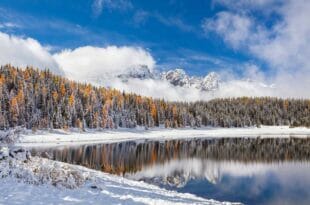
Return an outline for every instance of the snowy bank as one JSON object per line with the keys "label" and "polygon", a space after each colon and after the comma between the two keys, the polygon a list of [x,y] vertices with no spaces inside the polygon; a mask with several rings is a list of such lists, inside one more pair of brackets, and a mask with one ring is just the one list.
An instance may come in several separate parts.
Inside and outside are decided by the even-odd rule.
{"label": "snowy bank", "polygon": [[[31,157],[26,150],[11,148],[9,151],[9,155],[5,155],[0,161],[0,204],[43,204],[73,204],[165,204],[229,204],[231,203],[205,199],[189,194],[183,194],[172,191],[168,191],[146,183],[131,180],[78,166],[36,157]],[[3,149],[7,153],[7,148]]]}
{"label": "snowy bank", "polygon": [[30,132],[22,134],[18,145],[25,146],[48,146],[78,144],[105,143],[109,143],[133,140],[155,140],[201,138],[211,138],[234,137],[260,137],[264,138],[285,137],[310,137],[310,129],[303,127],[290,128],[287,126],[263,126],[260,128],[255,127],[241,128],[214,128],[210,127],[193,129],[192,128],[174,129],[157,128],[146,130],[140,128],[132,129],[103,130],[99,131],[89,130],[85,132],[59,130],[47,131],[39,131],[35,133]]}

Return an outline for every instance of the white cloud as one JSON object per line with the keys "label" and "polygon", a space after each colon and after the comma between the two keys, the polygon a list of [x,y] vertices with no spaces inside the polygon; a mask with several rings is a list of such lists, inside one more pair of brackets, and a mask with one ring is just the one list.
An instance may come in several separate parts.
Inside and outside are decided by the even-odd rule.
{"label": "white cloud", "polygon": [[109,86],[128,92],[136,93],[141,95],[146,96],[157,98],[163,98],[167,100],[174,101],[193,101],[201,99],[205,99],[209,96],[201,96],[202,93],[199,90],[179,87],[174,86],[166,81],[153,79],[147,79],[143,80],[137,79],[131,79],[125,83],[118,79],[108,81]]}
{"label": "white cloud", "polygon": [[52,55],[48,51],[48,50],[37,41],[31,38],[23,38],[15,36],[9,35],[5,33],[0,32],[0,64],[2,65],[9,64],[20,67],[26,67],[27,65],[37,67],[42,69],[47,68],[51,69],[54,73],[61,74],[63,73],[61,69],[59,69],[57,62],[53,59]]}
{"label": "white cloud", "polygon": [[310,47],[308,42],[310,42],[310,25],[308,19],[310,19],[310,2],[306,0],[294,1],[290,0],[277,11],[281,14],[283,20],[275,25],[270,32],[272,34],[262,39],[261,41],[255,42],[249,45],[249,50],[257,57],[268,63],[271,67],[275,69],[276,73],[274,80],[277,85],[282,87],[282,89],[279,93],[279,95],[284,95],[302,97],[309,97],[310,81]]}
{"label": "white cloud", "polygon": [[[218,0],[217,2],[227,7],[228,11],[218,13],[214,18],[205,20],[202,26],[206,32],[215,31],[227,43],[235,49],[239,49],[243,52],[251,54],[256,58],[262,60],[273,69],[273,75],[269,76],[260,72],[260,77],[274,82],[277,88],[273,95],[277,96],[294,97],[310,97],[309,88],[310,90],[310,47],[308,42],[310,42],[310,25],[308,21],[310,18],[310,1],[304,0],[293,1],[295,0],[282,1],[274,0],[270,1],[262,0],[258,1],[246,0],[242,0],[237,2],[229,0]],[[251,11],[258,10],[264,12],[266,9],[278,18],[270,20],[270,15],[261,19],[257,19],[252,15]]]}
{"label": "white cloud", "polygon": [[85,79],[96,79],[105,78],[108,76],[115,76],[123,73],[128,69],[133,67],[146,66],[152,71],[155,65],[155,61],[149,52],[142,48],[138,47],[131,47],[127,46],[119,47],[114,46],[102,47],[98,47],[86,46],[84,47],[80,47],[73,50],[65,50],[58,53],[54,54],[54,57],[57,62],[65,72],[67,76],[73,79],[81,81]]}
{"label": "white cloud", "polygon": [[215,17],[210,19],[205,19],[203,22],[202,27],[205,33],[207,34],[210,32],[215,32],[221,36],[222,36],[224,40],[235,48],[238,48],[241,44],[243,42],[249,38],[250,38],[252,23],[251,19],[249,17],[237,14],[234,14],[230,12],[222,11],[224,12],[221,12],[217,13]]}
{"label": "white cloud", "polygon": [[310,42],[310,26],[309,22],[310,16],[309,10],[310,10],[310,1],[288,1],[290,2],[281,9],[283,21],[276,25],[274,27],[272,31],[274,37],[268,38],[263,41],[253,43],[250,47],[250,50],[257,56],[265,60],[271,64],[275,67],[288,69],[297,67],[300,69],[304,68],[308,70],[310,69],[310,45],[306,42]]}

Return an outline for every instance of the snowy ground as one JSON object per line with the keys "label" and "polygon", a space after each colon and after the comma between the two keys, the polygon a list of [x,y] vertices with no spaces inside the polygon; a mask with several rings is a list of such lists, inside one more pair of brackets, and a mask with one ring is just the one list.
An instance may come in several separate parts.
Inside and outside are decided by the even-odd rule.
{"label": "snowy ground", "polygon": [[310,137],[310,129],[302,127],[290,128],[287,126],[263,126],[260,128],[253,127],[245,128],[204,128],[194,129],[190,128],[178,129],[168,129],[158,128],[147,130],[141,128],[133,129],[127,129],[107,130],[97,131],[89,130],[85,132],[54,130],[52,132],[42,131],[35,133],[23,134],[18,145],[25,146],[50,146],[68,144],[66,145],[75,144],[106,143],[119,142],[119,141],[152,139],[157,140],[189,138],[208,138],[231,137],[284,137]]}
{"label": "snowy ground", "polygon": [[229,204],[231,203],[205,199],[189,194],[183,194],[172,191],[168,191],[146,183],[131,180],[78,166],[36,157],[31,157],[23,151],[11,151],[9,156],[6,147],[2,153],[4,157],[0,161],[0,204]]}

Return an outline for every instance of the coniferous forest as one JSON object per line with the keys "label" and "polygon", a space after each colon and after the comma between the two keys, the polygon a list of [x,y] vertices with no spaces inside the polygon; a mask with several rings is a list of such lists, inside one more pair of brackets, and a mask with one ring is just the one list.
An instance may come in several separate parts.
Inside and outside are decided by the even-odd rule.
{"label": "coniferous forest", "polygon": [[205,102],[170,102],[160,99],[154,99],[116,90],[79,83],[53,74],[49,70],[41,71],[32,68],[20,69],[7,65],[0,68],[0,129],[6,129],[17,126],[23,126],[29,129],[62,128],[114,128],[123,127],[132,128],[136,126],[154,127],[161,126],[178,128],[188,126],[194,127],[207,126],[230,127],[239,127],[269,125],[310,126],[310,100],[298,99],[283,99],[267,97],[259,98],[250,98],[246,97],[238,98],[216,99]]}

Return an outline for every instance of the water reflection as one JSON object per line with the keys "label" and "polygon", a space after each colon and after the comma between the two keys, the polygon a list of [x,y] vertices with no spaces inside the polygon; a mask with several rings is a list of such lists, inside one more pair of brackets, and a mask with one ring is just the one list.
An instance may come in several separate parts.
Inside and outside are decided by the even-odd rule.
{"label": "water reflection", "polygon": [[306,161],[297,161],[275,162],[270,163],[256,162],[221,161],[198,159],[200,158],[191,158],[193,159],[176,160],[172,160],[163,164],[158,164],[143,168],[141,171],[132,174],[128,174],[127,177],[137,180],[142,180],[162,186],[168,189],[176,190],[180,192],[193,193],[199,196],[221,200],[236,201],[240,201],[247,204],[309,204],[310,198],[310,163]]}
{"label": "water reflection", "polygon": [[47,155],[56,160],[77,164],[111,173],[123,175],[128,178],[144,181],[182,192],[190,192],[203,197],[229,201],[239,201],[249,204],[309,204],[310,198],[310,139],[294,138],[273,139],[249,138],[235,138],[233,139],[203,139],[181,140],[151,141],[137,142],[133,141],[107,144],[76,146],[78,147],[62,147],[43,149],[36,148],[32,151],[34,155]]}

